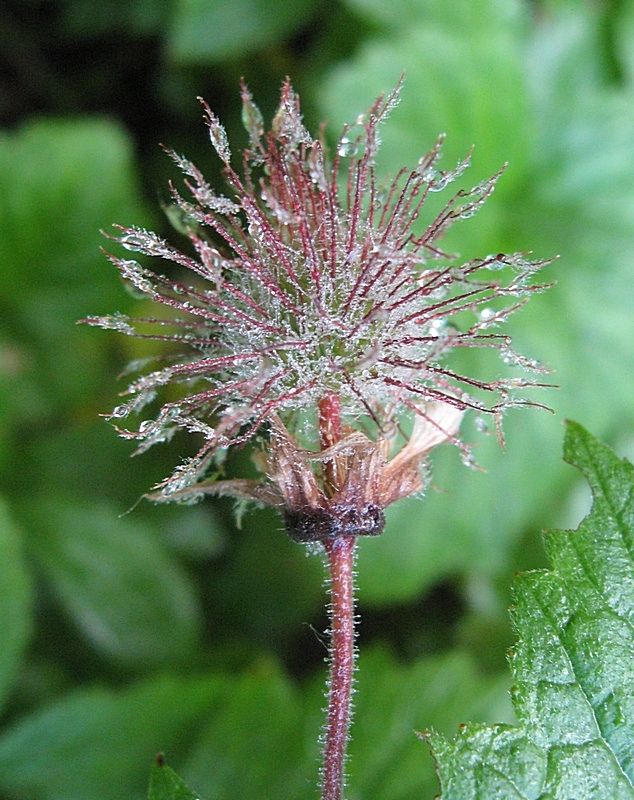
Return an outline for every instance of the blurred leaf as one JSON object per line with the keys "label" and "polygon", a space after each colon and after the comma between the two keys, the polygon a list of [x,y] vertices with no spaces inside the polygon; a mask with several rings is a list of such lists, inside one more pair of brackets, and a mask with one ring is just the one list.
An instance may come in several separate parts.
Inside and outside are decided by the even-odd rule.
{"label": "blurred leaf", "polygon": [[358,568],[359,595],[361,602],[376,605],[383,605],[405,601],[417,596],[423,588],[432,584],[455,567],[457,563],[468,565],[470,561],[469,543],[462,536],[454,535],[450,540],[435,527],[427,527],[429,497],[420,498],[416,497],[406,499],[388,508],[386,515],[386,529],[380,538],[364,539],[359,543]]}
{"label": "blurred leaf", "polygon": [[285,0],[177,0],[168,48],[171,59],[181,65],[218,61],[243,55],[250,50],[272,45],[291,34],[308,21],[316,5],[315,0],[296,0],[290,3]]}
{"label": "blurred leaf", "polygon": [[174,662],[185,662],[197,642],[200,628],[200,610],[192,584],[176,560],[168,555],[155,534],[141,524],[126,517],[119,519],[113,507],[103,504],[88,504],[70,499],[54,498],[33,500],[24,516],[29,526],[29,552],[66,612],[93,646],[113,659],[129,666],[145,667]]}
{"label": "blurred leaf", "polygon": [[0,499],[0,651],[0,708],[4,703],[12,687],[25,653],[25,649],[32,633],[32,583],[30,573],[23,559],[21,530],[14,523],[4,502]]}
{"label": "blurred leaf", "polygon": [[631,699],[634,686],[632,617],[634,613],[634,468],[588,434],[579,424],[568,423],[564,451],[566,460],[584,473],[594,492],[593,510],[576,531],[552,531],[544,539],[553,569],[525,574],[516,580],[513,616],[519,639],[513,656],[514,700],[520,727],[467,725],[453,742],[434,732],[430,737],[443,789],[443,796],[453,800],[538,797],[595,798],[634,798],[634,770],[631,753],[634,712]]}
{"label": "blurred leaf", "polygon": [[[443,168],[450,169],[474,147],[473,166],[465,178],[472,185],[495,174],[507,160],[512,166],[498,186],[497,194],[508,195],[524,178],[527,167],[527,152],[533,135],[524,70],[521,5],[513,1],[501,5],[490,0],[477,0],[467,6],[460,0],[453,0],[440,4],[421,1],[409,4],[417,13],[393,13],[393,19],[399,21],[392,32],[368,41],[351,60],[334,69],[319,88],[323,116],[328,119],[331,135],[337,135],[341,126],[369,107],[379,94],[391,91],[404,70],[405,80],[401,103],[382,130],[382,147],[378,162],[382,173],[395,174],[406,164],[413,166],[434,144],[440,133],[448,134],[443,149]],[[495,219],[490,207],[469,227],[471,246],[475,236],[484,242]],[[382,5],[382,10],[392,16],[393,6]]]}
{"label": "blurred leaf", "polygon": [[164,505],[158,508],[152,508],[144,515],[153,519],[164,544],[174,552],[188,559],[197,560],[216,558],[221,554],[225,546],[224,532],[219,517],[209,504],[197,507],[173,505],[167,509]]}
{"label": "blurred leaf", "polygon": [[616,4],[615,14],[616,20],[614,31],[617,51],[616,56],[623,69],[624,75],[624,80],[631,87],[634,83],[634,2],[629,1]]}
{"label": "blurred leaf", "polygon": [[466,4],[456,0],[440,3],[430,0],[395,0],[388,5],[380,0],[345,0],[345,4],[370,21],[388,29],[404,30],[420,22],[433,26],[444,26],[462,36],[469,34],[480,35],[498,27],[526,20],[526,12],[522,4],[514,0],[506,0],[502,4],[479,0]]}
{"label": "blurred leaf", "polygon": [[256,668],[239,679],[230,695],[203,732],[189,759],[179,771],[196,791],[215,800],[260,800],[267,796],[279,800],[313,795],[312,786],[309,794],[306,790],[308,780],[313,779],[316,784],[317,728],[307,736],[304,729],[303,708],[300,695],[287,678],[271,662],[261,662]]}
{"label": "blurred leaf", "polygon": [[98,687],[78,690],[60,701],[23,719],[0,737],[0,786],[13,797],[26,797],[36,800],[139,800],[146,797],[148,768],[159,751],[182,755],[200,723],[227,692],[231,682],[222,676],[208,675],[191,679],[160,676],[121,691]]}
{"label": "blurred leaf", "polygon": [[85,0],[66,0],[61,9],[64,26],[70,34],[77,38],[91,38],[107,35],[116,32],[128,35],[134,34],[144,36],[159,34],[172,3],[168,3],[163,0],[136,0],[132,3],[122,3],[117,0],[103,0],[99,3],[85,2]]}
{"label": "blurred leaf", "polygon": [[152,768],[148,796],[148,800],[199,800],[189,789],[179,776],[165,763],[163,757],[157,757]]}
{"label": "blurred leaf", "polygon": [[[581,416],[597,430],[626,429],[634,423],[631,400],[634,366],[634,314],[634,286],[631,279],[634,209],[634,91],[608,91],[589,75],[585,83],[578,80],[578,67],[587,51],[587,30],[563,25],[564,19],[545,28],[533,46],[532,74],[540,117],[540,136],[537,155],[542,179],[536,186],[533,215],[523,215],[529,236],[538,230],[543,239],[566,244],[558,270],[559,287],[544,297],[544,313],[556,319],[558,336],[550,336],[528,307],[523,318],[527,334],[539,339],[557,370],[565,397],[567,414]],[[518,218],[519,210],[511,209],[511,225]]]}
{"label": "blurred leaf", "polygon": [[218,626],[235,636],[238,630],[251,640],[270,646],[272,640],[288,636],[290,631],[295,630],[314,614],[315,610],[323,607],[324,597],[323,581],[325,572],[320,557],[308,556],[305,548],[290,540],[277,513],[260,509],[246,515],[242,521],[241,530],[235,534],[236,542],[235,549],[223,563],[221,571],[215,577],[209,591]]}
{"label": "blurred leaf", "polygon": [[26,398],[32,395],[39,399],[39,405],[68,409],[69,403],[77,403],[87,391],[101,384],[110,367],[105,346],[87,330],[75,327],[77,320],[89,313],[99,313],[118,308],[124,312],[127,302],[115,269],[110,267],[99,249],[105,242],[99,228],[109,228],[113,220],[141,223],[146,221],[134,175],[132,147],[124,131],[112,121],[96,120],[43,120],[30,122],[14,133],[0,135],[0,304],[4,326],[12,328],[11,346],[18,355],[18,370],[7,377],[17,390],[16,413],[31,418]]}

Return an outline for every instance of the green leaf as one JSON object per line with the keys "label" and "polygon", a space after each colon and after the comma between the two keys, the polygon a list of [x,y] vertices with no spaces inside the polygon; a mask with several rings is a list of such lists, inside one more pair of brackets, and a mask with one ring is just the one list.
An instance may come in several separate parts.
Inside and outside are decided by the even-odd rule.
{"label": "green leaf", "polygon": [[22,532],[11,518],[9,511],[4,502],[0,498],[0,610],[0,654],[0,707],[3,705],[12,687],[32,631],[32,585],[31,576],[23,557],[22,548]]}
{"label": "green leaf", "polygon": [[147,220],[133,168],[132,144],[120,126],[106,119],[31,121],[14,132],[0,134],[0,307],[2,314],[0,333],[6,325],[11,331],[4,346],[12,354],[11,369],[2,377],[0,399],[19,421],[36,419],[48,412],[68,413],[69,407],[83,401],[86,392],[100,386],[113,367],[105,343],[75,322],[89,313],[96,314],[117,309],[124,312],[131,301],[122,290],[116,270],[109,266],[100,250],[106,242],[99,229],[109,229],[113,222],[145,224]]}
{"label": "green leaf", "polygon": [[[181,772],[189,784],[206,796],[219,800],[261,800],[267,796],[279,800],[303,797],[308,779],[317,784],[317,742],[320,720],[309,717],[315,724],[307,734],[302,697],[286,676],[270,661],[261,661],[251,670],[237,680],[230,695],[209,721]],[[323,706],[323,687],[320,700]]]}
{"label": "green leaf", "polygon": [[198,800],[197,796],[191,792],[182,779],[166,764],[162,755],[159,755],[155,760],[151,773],[148,796],[148,800]]}
{"label": "green leaf", "polygon": [[78,690],[59,701],[24,718],[4,733],[0,740],[0,787],[12,797],[36,798],[40,800],[140,800],[146,796],[148,767],[158,752],[165,751],[173,758],[182,758],[191,742],[193,734],[216,704],[231,691],[232,681],[224,675],[209,674],[192,678],[159,676],[120,691],[99,687]]}
{"label": "green leaf", "polygon": [[[209,592],[217,620],[218,633],[225,631],[234,638],[241,631],[251,646],[259,641],[266,648],[276,639],[285,641],[289,630],[296,630],[323,608],[324,596],[323,584],[324,570],[321,558],[313,557],[307,558],[304,547],[298,547],[283,530],[281,519],[276,512],[259,509],[246,514],[242,521],[238,547],[216,575]],[[242,587],[248,587],[248,604]]]}
{"label": "green leaf", "polygon": [[443,790],[441,797],[450,800],[572,798],[607,800],[634,798],[634,761],[631,754],[634,737],[634,551],[634,469],[575,423],[568,423],[564,451],[565,459],[584,473],[595,496],[592,509],[577,531],[553,531],[544,536],[553,569],[521,575],[515,583],[513,617],[519,640],[513,651],[514,701],[520,727],[467,725],[452,742],[436,732],[429,735]]}
{"label": "green leaf", "polygon": [[68,0],[60,10],[64,32],[77,39],[95,39],[109,35],[144,36],[160,35],[171,5],[161,0],[136,0],[131,4],[123,4],[115,0],[104,0],[98,4],[88,3],[83,0]]}
{"label": "green leaf", "polygon": [[271,44],[292,33],[308,20],[315,6],[314,0],[296,0],[290,3],[285,0],[179,0],[176,5],[168,48],[172,60],[181,65],[219,61],[230,57],[243,56],[245,52]]}
{"label": "green leaf", "polygon": [[188,577],[175,558],[170,557],[152,530],[128,517],[118,518],[116,510],[105,504],[88,505],[82,502],[58,498],[33,500],[24,516],[29,528],[29,548],[40,572],[49,583],[57,599],[85,637],[101,652],[126,665],[139,667],[185,661],[190,656],[199,636],[200,616],[198,601]]}

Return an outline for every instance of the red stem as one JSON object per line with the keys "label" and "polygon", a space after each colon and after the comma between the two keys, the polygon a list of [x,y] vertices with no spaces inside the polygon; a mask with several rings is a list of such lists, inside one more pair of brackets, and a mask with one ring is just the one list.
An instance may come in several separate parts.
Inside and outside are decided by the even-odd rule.
{"label": "red stem", "polygon": [[339,536],[324,543],[329,562],[331,605],[330,609],[331,625],[329,694],[327,723],[322,774],[322,800],[342,800],[345,776],[344,770],[351,715],[351,699],[355,659],[354,632],[353,560],[356,541],[353,536]]}
{"label": "red stem", "polygon": [[[345,760],[351,716],[351,700],[355,660],[354,637],[354,572],[353,567],[356,539],[352,536],[337,536],[324,542],[329,565],[331,602],[330,607],[331,631],[328,706],[322,773],[322,800],[342,800],[345,777]],[[319,431],[321,448],[325,449],[335,444],[341,439],[342,431],[339,396],[333,393],[325,396],[319,403]],[[331,493],[337,490],[338,478],[336,466],[332,462],[326,465],[325,476]]]}
{"label": "red stem", "polygon": [[318,405],[319,417],[319,438],[322,449],[326,449],[340,440],[342,435],[341,410],[340,398],[337,394],[329,393],[320,400]]}

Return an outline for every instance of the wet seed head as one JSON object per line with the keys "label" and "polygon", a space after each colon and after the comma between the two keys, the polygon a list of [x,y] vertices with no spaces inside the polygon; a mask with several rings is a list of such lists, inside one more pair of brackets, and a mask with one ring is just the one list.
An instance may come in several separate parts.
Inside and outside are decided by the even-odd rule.
{"label": "wet seed head", "polygon": [[[367,513],[368,533],[380,528],[383,505],[421,487],[413,476],[429,447],[416,445],[427,437],[431,446],[445,440],[458,442],[459,415],[470,409],[498,418],[507,406],[528,403],[521,394],[530,380],[487,380],[455,373],[446,364],[453,348],[484,348],[498,353],[502,361],[536,374],[546,371],[537,362],[515,353],[497,327],[539,287],[531,279],[544,262],[529,261],[525,254],[493,255],[456,265],[438,246],[443,234],[455,221],[472,216],[491,194],[501,174],[452,196],[423,231],[419,225],[428,193],[443,190],[468,167],[468,157],[452,170],[440,170],[442,137],[412,170],[402,169],[394,180],[378,184],[375,172],[379,128],[398,101],[400,89],[380,98],[342,134],[330,155],[322,136],[312,137],[303,124],[298,97],[288,81],[282,87],[280,104],[269,132],[247,88],[242,86],[243,118],[250,144],[238,159],[232,154],[223,125],[203,101],[205,120],[228,187],[226,196],[216,193],[187,158],[169,153],[185,175],[186,195],[173,188],[173,202],[188,243],[182,252],[144,228],[120,228],[113,238],[127,250],[173,263],[179,269],[179,281],[115,255],[109,256],[134,291],[164,308],[159,319],[135,319],[119,314],[83,320],[89,324],[180,347],[182,353],[154,370],[145,367],[124,393],[128,400],[111,414],[118,422],[145,409],[169,385],[170,400],[134,429],[119,429],[121,435],[138,440],[140,452],[184,429],[202,439],[200,451],[157,488],[155,500],[196,499],[210,492],[229,492],[227,486],[212,488],[204,481],[221,451],[249,440],[259,431],[290,430],[296,419],[308,420],[324,396],[338,396],[345,436],[365,435],[382,478],[374,487],[380,497],[355,499],[355,509],[377,507],[381,513]],[[307,502],[318,520],[328,516],[316,498],[290,500],[281,489],[250,498],[283,506],[294,530],[297,503]],[[303,425],[297,457],[318,480],[321,468],[300,453],[320,450],[317,426]],[[284,468],[275,472],[274,433],[269,434],[268,480],[284,482]],[[397,462],[406,488],[396,489]],[[414,428],[408,438],[394,433]]]}

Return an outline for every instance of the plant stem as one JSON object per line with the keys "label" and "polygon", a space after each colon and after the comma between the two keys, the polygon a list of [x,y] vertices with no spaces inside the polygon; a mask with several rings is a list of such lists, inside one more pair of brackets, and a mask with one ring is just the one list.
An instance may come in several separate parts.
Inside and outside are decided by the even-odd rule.
{"label": "plant stem", "polygon": [[329,691],[327,722],[322,773],[322,800],[342,800],[345,774],[344,770],[351,715],[351,698],[355,660],[354,637],[354,625],[353,566],[356,538],[351,536],[339,536],[324,543],[329,562],[331,603],[330,607],[331,627]]}
{"label": "plant stem", "polygon": [[[322,800],[341,800],[343,795],[346,753],[351,716],[351,700],[355,660],[354,637],[354,555],[356,540],[354,536],[341,535],[324,541],[330,576],[330,619],[331,623],[330,668],[327,718],[322,773]],[[319,404],[319,422],[320,444],[323,449],[333,446],[341,439],[342,433],[339,396],[332,393],[323,397]],[[337,489],[339,478],[334,461],[326,465],[325,477],[332,493]]]}

